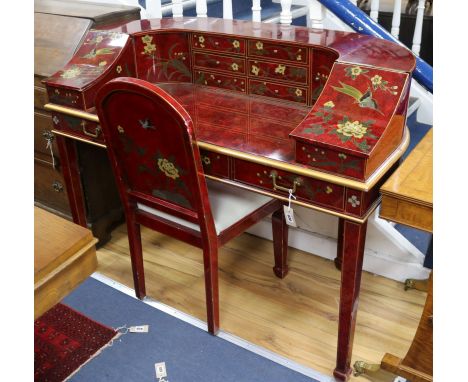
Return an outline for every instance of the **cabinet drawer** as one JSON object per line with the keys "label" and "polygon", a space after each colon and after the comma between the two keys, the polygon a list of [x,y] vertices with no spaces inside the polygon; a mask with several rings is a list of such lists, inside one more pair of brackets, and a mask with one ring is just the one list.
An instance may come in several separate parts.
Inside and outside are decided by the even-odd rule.
{"label": "cabinet drawer", "polygon": [[223,52],[227,53],[240,54],[245,55],[245,47],[246,43],[244,39],[234,37],[220,36],[217,35],[215,36],[209,34],[201,33],[193,33],[191,40],[192,47],[196,49],[211,50]]}
{"label": "cabinet drawer", "polygon": [[104,144],[104,138],[100,127],[97,123],[59,113],[52,113],[52,120],[54,128],[55,129],[62,131],[93,142]]}
{"label": "cabinet drawer", "polygon": [[200,150],[200,155],[205,174],[222,177],[223,178],[229,178],[229,164],[228,157],[223,155],[211,152],[204,150]]}
{"label": "cabinet drawer", "polygon": [[61,173],[53,168],[50,164],[37,161],[35,161],[34,170],[34,200],[48,207],[69,215],[71,214],[64,179]]}
{"label": "cabinet drawer", "polygon": [[288,192],[285,190],[275,189],[273,184],[272,173],[276,172],[276,184],[287,189],[292,188],[295,180],[300,180],[301,185],[297,187],[295,195],[297,199],[340,211],[344,211],[344,204],[345,188],[341,186],[319,180],[309,178],[281,170],[277,170],[273,168],[259,164],[253,163],[238,159],[234,159],[234,170],[233,179],[258,188],[262,188],[270,192],[286,197],[288,197]]}
{"label": "cabinet drawer", "polygon": [[211,69],[219,70],[230,73],[237,74],[245,74],[245,58],[235,57],[221,56],[217,54],[204,53],[200,52],[194,52],[194,66],[201,67]]}
{"label": "cabinet drawer", "polygon": [[39,109],[43,109],[44,105],[49,102],[48,101],[46,89],[42,87],[34,86],[34,107]]}
{"label": "cabinet drawer", "polygon": [[307,88],[301,86],[291,85],[286,85],[269,82],[265,81],[249,79],[249,93],[252,94],[265,96],[277,98],[284,100],[288,100],[302,103],[306,104],[307,100],[308,92]]}
{"label": "cabinet drawer", "polygon": [[262,77],[284,81],[293,82],[307,86],[308,82],[308,71],[307,67],[296,66],[285,63],[266,62],[254,60],[249,60],[248,67],[250,77]]}
{"label": "cabinet drawer", "polygon": [[52,151],[55,157],[59,158],[58,149],[53,134],[51,131],[53,128],[53,124],[52,119],[50,115],[36,112],[34,114],[34,151],[45,154],[50,157],[51,155],[50,149],[47,146],[47,140],[50,139],[52,143]]}
{"label": "cabinet drawer", "polygon": [[239,91],[245,93],[246,87],[246,79],[242,77],[235,77],[228,75],[213,73],[208,72],[199,70],[194,70],[194,83],[209,86],[230,90]]}
{"label": "cabinet drawer", "polygon": [[254,39],[256,40],[250,40],[248,44],[248,51],[249,56],[255,56],[260,57],[271,58],[288,61],[305,64],[307,64],[309,59],[308,54],[308,49],[304,47],[293,45],[283,44],[285,43],[278,44]]}

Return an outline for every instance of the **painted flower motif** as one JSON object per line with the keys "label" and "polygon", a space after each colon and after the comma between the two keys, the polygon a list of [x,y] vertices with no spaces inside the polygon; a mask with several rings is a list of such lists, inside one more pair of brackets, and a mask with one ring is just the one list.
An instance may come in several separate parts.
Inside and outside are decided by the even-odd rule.
{"label": "painted flower motif", "polygon": [[358,199],[356,195],[352,195],[347,201],[351,204],[354,208],[360,205],[360,201]]}
{"label": "painted flower motif", "polygon": [[57,125],[60,121],[58,117],[56,116],[54,116],[52,120],[53,120],[54,124],[56,124]]}
{"label": "painted flower motif", "polygon": [[377,75],[374,75],[371,79],[372,84],[375,86],[377,86],[381,84],[382,82],[382,78],[381,76],[376,74]]}
{"label": "painted flower motif", "polygon": [[356,66],[351,68],[351,73],[353,76],[357,76],[361,74],[362,73],[362,69],[358,66]]}
{"label": "painted flower motif", "polygon": [[301,89],[297,88],[295,91],[295,95],[298,97],[302,96],[303,93]]}
{"label": "painted flower motif", "polygon": [[151,55],[155,50],[156,52],[156,48],[155,44],[146,44],[144,48],[144,52],[142,52],[142,54],[146,54]]}
{"label": "painted flower motif", "polygon": [[339,158],[344,160],[345,159],[348,157],[343,153],[339,153],[338,156]]}
{"label": "painted flower motif", "polygon": [[96,44],[97,44],[103,41],[104,37],[103,39],[103,36],[97,36],[95,42],[96,40]]}
{"label": "painted flower motif", "polygon": [[255,76],[259,76],[258,75],[260,71],[260,68],[254,65],[252,65],[251,70],[251,71]]}
{"label": "painted flower motif", "polygon": [[159,158],[157,163],[159,168],[166,176],[175,180],[179,177],[179,173],[177,168],[175,167],[173,163],[168,161],[168,160],[163,158]]}
{"label": "painted flower motif", "polygon": [[329,186],[327,186],[325,191],[327,195],[328,194],[329,194],[333,192],[333,189]]}
{"label": "painted flower motif", "polygon": [[116,67],[116,71],[119,75],[122,71],[122,69],[121,65],[119,65]]}
{"label": "painted flower motif", "polygon": [[73,67],[64,71],[61,75],[61,77],[65,79],[69,79],[74,78],[81,74],[81,70],[79,67],[75,66],[73,66]]}
{"label": "painted flower motif", "polygon": [[301,61],[302,60],[302,56],[301,55],[297,55],[296,59],[297,61]]}
{"label": "painted flower motif", "polygon": [[277,73],[283,75],[285,74],[286,66],[281,64],[279,64],[275,69],[275,73]]}
{"label": "painted flower motif", "polygon": [[338,123],[337,126],[338,127],[337,132],[344,135],[344,136],[348,136],[350,137],[352,136],[359,139],[363,137],[366,133],[367,131],[367,127],[363,126],[359,121],[350,122],[352,121],[347,121],[343,124],[344,123]]}
{"label": "painted flower motif", "polygon": [[258,50],[263,50],[263,43],[260,41],[259,40],[256,44],[257,51]]}
{"label": "painted flower motif", "polygon": [[353,66],[351,67],[347,67],[344,69],[347,77],[351,77],[354,81],[360,74],[366,73],[369,71],[366,69],[364,69],[358,66]]}
{"label": "painted flower motif", "polygon": [[238,71],[239,68],[237,63],[233,63],[232,62],[231,67],[233,71]]}
{"label": "painted flower motif", "polygon": [[204,37],[203,36],[199,36],[199,39],[198,39],[200,43],[204,43],[205,41]]}
{"label": "painted flower motif", "polygon": [[233,47],[237,49],[238,48],[240,47],[240,42],[238,40],[234,40],[232,43]]}
{"label": "painted flower motif", "polygon": [[101,61],[101,63],[100,61],[98,65],[101,67],[105,66],[107,63],[107,61]]}
{"label": "painted flower motif", "polygon": [[142,42],[145,44],[150,44],[152,41],[153,37],[149,35],[146,35],[142,37]]}
{"label": "painted flower motif", "polygon": [[122,126],[118,125],[117,128],[118,132],[121,134],[125,133],[124,132],[124,128]]}
{"label": "painted flower motif", "polygon": [[332,108],[335,107],[335,103],[334,105],[333,101],[329,100],[331,101],[327,101],[329,102],[324,103],[324,106],[328,108]]}

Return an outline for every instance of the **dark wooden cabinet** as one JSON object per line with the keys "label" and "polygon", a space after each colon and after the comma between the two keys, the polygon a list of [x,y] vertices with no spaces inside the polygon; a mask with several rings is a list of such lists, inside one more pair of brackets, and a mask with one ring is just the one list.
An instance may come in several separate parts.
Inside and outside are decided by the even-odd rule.
{"label": "dark wooden cabinet", "polygon": [[[65,183],[62,176],[60,156],[52,131],[54,123],[49,112],[43,106],[49,102],[45,87],[42,81],[64,67],[72,57],[90,29],[110,28],[140,18],[140,8],[120,5],[114,5],[72,1],[41,0],[35,2],[35,37],[34,86],[34,151],[35,171],[34,180],[35,190],[34,194],[35,204],[64,217],[71,219],[71,212]],[[77,146],[78,155],[88,158],[87,171],[80,173],[89,190],[89,196],[86,201],[87,205],[107,203],[108,210],[113,213],[89,213],[89,225],[102,244],[107,238],[99,227],[99,222],[104,219],[108,225],[109,220],[121,219],[120,203],[116,191],[111,188],[108,195],[103,195],[93,191],[93,180],[100,179],[108,172],[101,167],[108,165],[105,151],[96,147],[92,153],[82,153],[82,148]],[[103,163],[93,165],[98,161]]]}

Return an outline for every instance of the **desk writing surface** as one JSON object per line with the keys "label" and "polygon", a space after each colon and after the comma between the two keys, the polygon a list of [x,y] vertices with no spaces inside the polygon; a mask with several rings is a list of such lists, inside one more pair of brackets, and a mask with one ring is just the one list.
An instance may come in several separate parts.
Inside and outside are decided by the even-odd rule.
{"label": "desk writing surface", "polygon": [[265,98],[247,95],[186,83],[158,83],[157,85],[174,97],[189,113],[194,123],[197,140],[223,147],[286,162],[294,162],[294,141],[289,138],[289,134],[304,118],[311,108],[292,102],[273,101]]}

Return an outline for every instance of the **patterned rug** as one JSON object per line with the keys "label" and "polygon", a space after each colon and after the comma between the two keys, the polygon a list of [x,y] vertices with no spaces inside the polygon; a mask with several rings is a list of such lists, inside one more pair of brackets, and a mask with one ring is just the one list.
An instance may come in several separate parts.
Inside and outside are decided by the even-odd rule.
{"label": "patterned rug", "polygon": [[63,304],[58,304],[34,322],[34,377],[36,382],[58,382],[66,379],[95,355],[119,333],[114,330],[98,323]]}

